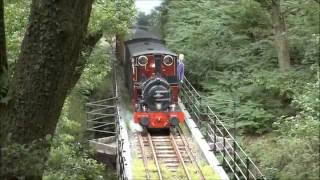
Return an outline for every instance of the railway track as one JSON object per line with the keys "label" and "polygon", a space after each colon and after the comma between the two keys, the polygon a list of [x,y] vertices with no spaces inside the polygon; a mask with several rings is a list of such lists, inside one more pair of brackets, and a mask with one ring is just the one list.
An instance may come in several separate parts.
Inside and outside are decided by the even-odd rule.
{"label": "railway track", "polygon": [[156,167],[156,172],[159,179],[161,180],[165,179],[163,173],[168,170],[174,173],[182,168],[185,178],[190,180],[194,178],[196,173],[197,179],[205,180],[204,176],[188,143],[180,128],[177,128],[170,131],[164,132],[145,132],[137,134],[137,140],[140,147],[139,156],[143,161],[144,166],[146,174],[146,179],[154,179],[152,175],[152,170],[151,166]]}

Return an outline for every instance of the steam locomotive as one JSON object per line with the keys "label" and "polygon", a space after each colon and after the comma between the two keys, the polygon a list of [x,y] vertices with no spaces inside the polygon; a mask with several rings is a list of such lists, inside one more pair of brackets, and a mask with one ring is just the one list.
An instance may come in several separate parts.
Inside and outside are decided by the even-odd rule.
{"label": "steam locomotive", "polygon": [[163,40],[145,29],[136,28],[130,38],[125,41],[123,45],[123,61],[125,72],[125,83],[129,90],[134,110],[134,122],[139,124],[144,127],[149,128],[167,128],[175,126],[184,121],[184,115],[177,105],[178,100],[179,88],[177,76],[177,70],[178,60],[177,55],[166,48]]}

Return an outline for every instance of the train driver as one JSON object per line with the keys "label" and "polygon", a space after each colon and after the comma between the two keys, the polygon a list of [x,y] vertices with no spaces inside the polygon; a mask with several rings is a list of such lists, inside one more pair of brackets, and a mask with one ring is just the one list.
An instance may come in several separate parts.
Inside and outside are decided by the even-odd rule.
{"label": "train driver", "polygon": [[179,54],[178,61],[177,74],[178,72],[177,76],[179,84],[179,86],[181,86],[183,82],[184,78],[184,62],[183,64],[184,58],[184,54]]}

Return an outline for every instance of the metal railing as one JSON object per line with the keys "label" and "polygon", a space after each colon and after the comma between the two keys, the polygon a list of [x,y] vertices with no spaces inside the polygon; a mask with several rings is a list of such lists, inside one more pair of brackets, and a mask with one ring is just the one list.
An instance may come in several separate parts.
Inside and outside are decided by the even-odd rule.
{"label": "metal railing", "polygon": [[238,180],[243,179],[247,180],[266,179],[262,173],[259,169],[251,159],[244,151],[229,131],[221,120],[209,106],[202,103],[202,97],[201,96],[187,79],[185,79],[185,83],[182,84],[180,95],[182,101],[191,115],[194,119],[199,127],[202,128],[202,127],[207,129],[205,136],[207,137],[207,140],[212,149],[212,151],[216,156],[225,170],[229,174],[230,178],[236,179]]}
{"label": "metal railing", "polygon": [[126,176],[125,169],[126,161],[123,155],[124,150],[123,147],[124,143],[122,139],[120,133],[121,129],[120,122],[120,113],[118,103],[119,96],[118,94],[117,77],[116,60],[113,60],[112,65],[112,80],[113,90],[112,97],[92,102],[86,103],[87,113],[86,111],[87,117],[87,131],[93,132],[96,137],[98,133],[100,135],[97,137],[102,137],[115,136],[117,146],[116,151],[116,159],[117,163],[116,165],[117,171],[117,175],[120,180],[129,180]]}
{"label": "metal railing", "polygon": [[118,99],[116,83],[115,81],[116,75],[114,72],[112,78],[113,84],[113,93],[112,97],[105,99],[94,101],[95,102],[90,102],[86,104],[87,112],[87,131],[96,133],[95,134],[95,135],[100,134],[99,136],[106,137],[111,136],[115,136],[116,134],[116,120],[118,115],[117,110],[117,97]]}
{"label": "metal railing", "polygon": [[114,99],[117,97],[113,97],[105,99],[91,102],[90,102],[86,104],[87,110],[86,115],[87,113],[87,131],[95,133],[95,136],[99,138],[102,137],[114,136],[116,133],[115,128],[116,124],[115,120],[117,115],[115,111],[116,106],[114,104]]}
{"label": "metal railing", "polygon": [[114,59],[113,63],[112,61],[112,66],[113,72],[112,70],[113,76],[113,94],[115,98],[114,100],[116,115],[117,113],[116,120],[116,132],[117,156],[117,175],[119,180],[128,180],[128,177],[126,177],[126,171],[125,173],[126,167],[125,169],[126,160],[123,154],[124,150],[123,148],[124,142],[124,141],[121,136],[121,130],[120,119],[119,102],[119,91],[117,83],[117,76],[116,59]]}
{"label": "metal railing", "polygon": [[[116,138],[117,148],[117,175],[119,179],[120,180],[128,180],[127,176],[126,178],[125,166],[126,160],[124,156],[123,155],[123,147],[124,143],[123,139],[119,136],[121,129],[120,130],[121,127],[119,123],[120,119],[120,116],[117,116],[117,128],[116,132],[117,132]],[[117,107],[117,111],[119,114],[119,110]]]}

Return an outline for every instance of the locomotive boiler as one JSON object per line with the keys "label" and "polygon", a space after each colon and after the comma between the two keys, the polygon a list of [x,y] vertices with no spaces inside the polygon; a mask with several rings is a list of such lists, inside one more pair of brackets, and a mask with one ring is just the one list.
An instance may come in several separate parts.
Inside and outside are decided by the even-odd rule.
{"label": "locomotive boiler", "polygon": [[177,67],[178,63],[176,54],[167,49],[163,40],[146,30],[137,28],[134,31],[130,38],[124,42],[123,62],[125,71],[125,83],[129,90],[134,111],[134,122],[139,124],[147,128],[168,128],[172,126],[175,126],[184,121],[184,115],[177,105],[178,99],[179,88],[177,76]]}

